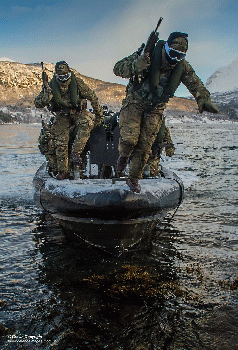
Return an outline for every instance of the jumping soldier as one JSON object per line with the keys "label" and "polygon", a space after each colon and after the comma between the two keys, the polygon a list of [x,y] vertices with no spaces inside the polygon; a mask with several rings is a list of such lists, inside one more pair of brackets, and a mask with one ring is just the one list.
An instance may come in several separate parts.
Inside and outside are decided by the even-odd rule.
{"label": "jumping soldier", "polygon": [[130,158],[130,168],[127,183],[132,191],[139,193],[141,189],[138,180],[142,177],[144,168],[151,153],[151,149],[162,123],[163,117],[163,112],[169,99],[173,97],[176,90],[181,82],[185,85],[190,92],[196,99],[200,113],[206,111],[214,113],[218,113],[218,109],[211,101],[209,92],[204,86],[202,82],[196,74],[192,67],[185,59],[186,54],[188,47],[188,34],[179,32],[172,32],[167,41],[159,40],[153,48],[152,54],[144,49],[143,54],[138,51],[116,63],[113,70],[115,75],[125,78],[129,78],[130,80],[126,90],[126,98],[122,101],[122,105],[119,122],[120,131],[118,167],[118,172],[123,174]]}
{"label": "jumping soldier", "polygon": [[[89,138],[91,130],[97,125],[101,124],[103,117],[103,112],[95,92],[88,87],[81,78],[76,75],[69,67],[65,61],[56,62],[54,75],[49,84],[44,84],[41,92],[35,99],[35,105],[38,109],[47,106],[56,115],[50,129],[50,133],[52,137],[55,148],[58,175],[56,177],[59,181],[70,177],[69,167],[69,162],[74,165],[78,165],[82,164],[82,153]],[[87,104],[85,100],[90,100],[93,109],[93,113],[86,110]],[[71,147],[69,147],[70,139],[70,134],[75,136]]]}

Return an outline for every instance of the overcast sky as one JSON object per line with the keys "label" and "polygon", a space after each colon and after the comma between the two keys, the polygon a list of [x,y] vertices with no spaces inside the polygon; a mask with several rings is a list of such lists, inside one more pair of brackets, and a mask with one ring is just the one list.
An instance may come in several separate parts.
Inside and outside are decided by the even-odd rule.
{"label": "overcast sky", "polygon": [[[106,81],[126,84],[128,81],[115,77],[112,71],[115,62],[137,50],[141,43],[146,41],[150,33],[155,27],[160,16],[164,17],[160,29],[160,38],[166,40],[170,33],[174,31],[187,32],[189,41],[188,60],[204,83],[215,70],[228,64],[238,57],[238,45],[237,41],[238,25],[238,0],[119,0],[115,1],[111,0],[40,0],[0,0],[0,31],[1,35],[0,48],[0,58],[6,57],[21,63],[47,62],[54,63],[60,60],[66,60],[71,67],[88,76]],[[179,88],[177,96],[188,95],[187,89]]]}

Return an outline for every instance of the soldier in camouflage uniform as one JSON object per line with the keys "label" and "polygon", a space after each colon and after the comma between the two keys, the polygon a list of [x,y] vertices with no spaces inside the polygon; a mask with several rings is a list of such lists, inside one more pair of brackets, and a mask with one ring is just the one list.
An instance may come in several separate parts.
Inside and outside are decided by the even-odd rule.
{"label": "soldier in camouflage uniform", "polygon": [[[55,73],[47,88],[44,86],[42,90],[35,100],[35,107],[40,108],[48,106],[55,115],[53,123],[50,129],[50,133],[52,137],[56,156],[58,173],[56,178],[62,180],[70,177],[69,171],[70,167],[69,163],[76,165],[82,164],[82,160],[81,155],[89,137],[92,129],[97,125],[101,124],[103,117],[102,108],[94,91],[87,86],[82,79],[77,76],[69,67],[65,61],[56,62],[55,69]],[[85,99],[90,101],[93,109],[94,114],[86,110]],[[70,134],[74,134],[74,141],[71,146],[70,155],[69,150]]]}
{"label": "soldier in camouflage uniform", "polygon": [[185,59],[188,46],[187,33],[174,32],[170,34],[167,42],[160,40],[156,43],[151,59],[147,53],[140,55],[136,52],[116,63],[113,70],[115,75],[130,79],[126,92],[127,92],[126,98],[122,101],[119,123],[120,130],[118,172],[123,174],[130,158],[130,169],[127,183],[132,191],[139,193],[141,189],[138,181],[142,176],[144,168],[151,153],[151,149],[162,123],[163,117],[163,112],[169,99],[172,98],[177,88],[181,82],[187,87],[190,92],[195,98],[200,112],[207,111],[214,113],[218,112],[217,108],[211,101],[209,92],[195,73],[192,67]]}
{"label": "soldier in camouflage uniform", "polygon": [[51,129],[53,121],[53,116],[47,124],[42,120],[42,127],[38,140],[38,146],[42,154],[45,155],[47,162],[49,170],[49,172],[52,176],[56,176],[58,172],[57,164],[56,151],[54,140],[51,133]]}

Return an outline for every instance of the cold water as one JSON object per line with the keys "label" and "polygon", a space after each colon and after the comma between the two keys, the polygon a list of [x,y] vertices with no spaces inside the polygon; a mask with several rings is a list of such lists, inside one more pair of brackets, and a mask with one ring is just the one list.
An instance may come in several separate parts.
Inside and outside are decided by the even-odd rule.
{"label": "cold water", "polygon": [[66,241],[58,224],[38,209],[34,204],[32,180],[35,172],[44,160],[37,147],[37,140],[41,125],[0,125],[0,197],[1,207],[0,230],[0,321],[1,349],[149,349],[193,350],[198,349],[238,349],[237,259],[238,239],[237,233],[238,223],[237,215],[238,167],[238,123],[205,119],[197,120],[183,118],[175,119],[168,117],[167,121],[176,149],[174,158],[162,156],[161,164],[175,171],[183,180],[185,187],[184,201],[171,222],[166,221],[158,226],[151,236],[151,243],[147,248],[129,252],[115,257],[88,246],[76,247]]}

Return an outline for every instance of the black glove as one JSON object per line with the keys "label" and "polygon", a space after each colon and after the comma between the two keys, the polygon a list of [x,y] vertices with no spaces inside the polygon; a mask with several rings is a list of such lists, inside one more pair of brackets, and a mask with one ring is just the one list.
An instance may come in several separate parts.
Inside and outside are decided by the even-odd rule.
{"label": "black glove", "polygon": [[198,102],[198,106],[200,114],[201,113],[205,111],[212,113],[219,113],[219,111],[216,105],[210,101],[209,100],[201,99]]}

